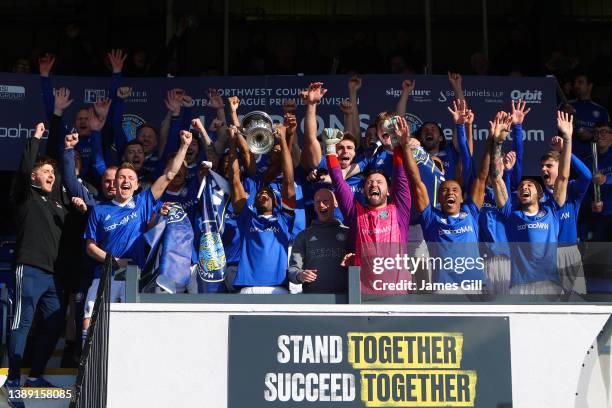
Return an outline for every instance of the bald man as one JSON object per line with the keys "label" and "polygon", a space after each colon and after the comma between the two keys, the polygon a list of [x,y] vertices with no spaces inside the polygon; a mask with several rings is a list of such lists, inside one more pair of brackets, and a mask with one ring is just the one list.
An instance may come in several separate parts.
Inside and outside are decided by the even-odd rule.
{"label": "bald man", "polygon": [[332,190],[323,188],[318,190],[314,196],[314,203],[317,219],[313,220],[310,227],[300,232],[296,238],[292,250],[287,273],[289,280],[293,283],[302,285],[303,293],[342,293],[347,291],[347,268],[340,265],[345,255],[350,250],[349,228],[343,225],[334,215],[334,210],[339,206]]}

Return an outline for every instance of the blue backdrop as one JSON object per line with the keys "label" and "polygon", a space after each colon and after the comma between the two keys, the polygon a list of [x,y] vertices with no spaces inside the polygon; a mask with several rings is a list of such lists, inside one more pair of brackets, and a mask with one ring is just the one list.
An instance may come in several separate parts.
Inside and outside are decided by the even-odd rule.
{"label": "blue backdrop", "polygon": [[[135,119],[159,124],[167,110],[163,102],[167,89],[184,88],[195,100],[193,114],[201,116],[207,124],[215,115],[214,110],[206,106],[209,88],[217,88],[224,98],[235,95],[241,98],[240,115],[256,110],[264,110],[280,122],[282,115],[282,99],[287,98],[298,98],[298,120],[302,121],[304,109],[298,94],[311,82],[322,81],[328,91],[318,109],[319,132],[323,127],[335,126],[342,128],[343,114],[336,105],[348,95],[346,76],[261,76],[257,77],[147,78],[124,78],[123,84],[134,88],[133,96],[127,101],[125,113],[139,116]],[[463,85],[468,103],[476,114],[474,135],[477,156],[488,132],[488,122],[498,110],[510,110],[511,99],[525,99],[532,110],[524,122],[525,140],[524,174],[539,174],[539,158],[548,148],[548,142],[556,133],[556,102],[554,78],[483,77],[464,76]],[[453,126],[447,107],[451,104],[454,94],[446,76],[423,76],[365,75],[359,94],[360,121],[363,132],[380,111],[394,109],[401,92],[402,79],[416,79],[416,87],[408,102],[407,110],[410,121],[416,125],[426,121],[437,121],[447,136],[451,137]],[[36,123],[42,120],[46,122],[40,88],[40,78],[36,75],[0,74],[0,170],[14,170],[18,164],[25,139],[33,134]],[[97,96],[107,95],[111,77],[77,77],[55,76],[51,78],[53,88],[68,87],[75,102],[64,114],[66,124],[72,123],[76,110],[95,101]]]}

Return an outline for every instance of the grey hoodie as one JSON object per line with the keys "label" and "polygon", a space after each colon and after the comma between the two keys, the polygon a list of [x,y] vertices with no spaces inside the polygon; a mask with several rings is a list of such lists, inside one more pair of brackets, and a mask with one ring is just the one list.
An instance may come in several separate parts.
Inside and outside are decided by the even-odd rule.
{"label": "grey hoodie", "polygon": [[303,284],[303,293],[341,293],[347,291],[347,268],[340,266],[345,254],[350,251],[349,228],[341,224],[339,220],[335,218],[333,222],[322,222],[318,220],[313,220],[310,227],[300,232],[297,236],[293,245],[287,273],[289,279],[292,283],[300,284],[299,275],[305,269],[317,269],[317,279],[313,282]]}

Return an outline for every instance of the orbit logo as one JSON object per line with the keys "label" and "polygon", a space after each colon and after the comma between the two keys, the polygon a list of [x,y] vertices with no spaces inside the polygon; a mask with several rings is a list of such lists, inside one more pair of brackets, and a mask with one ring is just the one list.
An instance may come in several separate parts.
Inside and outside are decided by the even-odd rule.
{"label": "orbit logo", "polygon": [[141,117],[134,114],[124,114],[122,121],[122,127],[125,134],[128,140],[132,140],[136,138],[136,133],[139,127],[143,125],[146,121]]}
{"label": "orbit logo", "polygon": [[541,104],[543,99],[543,90],[515,90],[511,91],[510,96],[512,100],[518,100],[520,99],[526,102],[526,103]]}

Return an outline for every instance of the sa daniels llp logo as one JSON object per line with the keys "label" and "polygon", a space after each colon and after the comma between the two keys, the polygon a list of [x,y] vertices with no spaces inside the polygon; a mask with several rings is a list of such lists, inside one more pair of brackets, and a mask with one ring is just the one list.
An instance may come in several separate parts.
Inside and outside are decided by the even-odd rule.
{"label": "sa daniels llp logo", "polygon": [[7,100],[21,100],[25,99],[26,92],[25,91],[25,87],[18,85],[10,85],[0,84],[0,99]]}
{"label": "sa daniels llp logo", "polygon": [[543,90],[518,90],[516,89],[511,91],[510,96],[512,100],[518,100],[520,99],[526,102],[526,103],[541,104],[543,100]]}
{"label": "sa daniels llp logo", "polygon": [[[432,91],[425,89],[413,89],[409,97],[412,102],[431,102],[431,97]],[[391,96],[395,98],[400,98],[402,91],[401,89],[390,88],[385,91],[386,96]]]}

